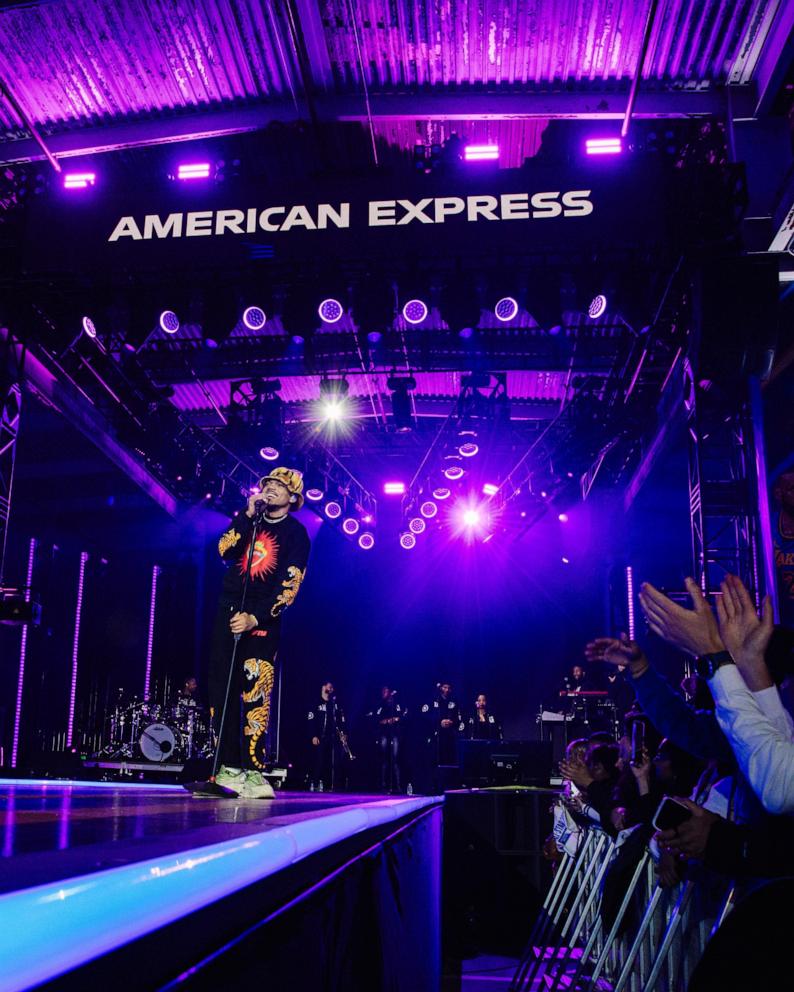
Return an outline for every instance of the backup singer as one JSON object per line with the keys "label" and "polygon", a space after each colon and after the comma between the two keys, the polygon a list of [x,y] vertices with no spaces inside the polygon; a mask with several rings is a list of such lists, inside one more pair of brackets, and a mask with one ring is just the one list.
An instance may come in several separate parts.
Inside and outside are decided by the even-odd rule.
{"label": "backup singer", "polygon": [[475,703],[475,712],[468,720],[466,728],[466,734],[469,739],[478,740],[503,740],[502,728],[494,715],[488,709],[486,695],[482,693],[477,696]]}
{"label": "backup singer", "polygon": [[312,750],[310,778],[311,790],[324,791],[334,790],[338,782],[343,782],[345,778],[343,761],[350,759],[351,754],[347,740],[346,722],[344,713],[337,701],[333,682],[327,681],[322,685],[320,701],[307,713],[307,718]]}
{"label": "backup singer", "polygon": [[400,703],[396,701],[397,692],[387,685],[382,687],[380,703],[377,708],[367,715],[375,724],[380,767],[380,787],[382,791],[392,792],[401,790],[400,758],[400,743],[402,727],[406,713]]}
{"label": "backup singer", "polygon": [[[259,481],[259,491],[251,495],[244,510],[237,513],[219,540],[218,551],[229,567],[225,574],[212,637],[209,676],[209,692],[212,717],[220,738],[220,767],[215,781],[244,798],[271,798],[274,791],[262,775],[274,677],[274,664],[279,641],[282,612],[294,602],[306,572],[310,546],[307,530],[292,514],[303,506],[303,482],[301,472],[280,466]],[[232,680],[224,728],[219,728],[235,635],[241,635]],[[250,555],[252,559],[244,612],[238,612]],[[261,511],[257,517],[257,503]]]}

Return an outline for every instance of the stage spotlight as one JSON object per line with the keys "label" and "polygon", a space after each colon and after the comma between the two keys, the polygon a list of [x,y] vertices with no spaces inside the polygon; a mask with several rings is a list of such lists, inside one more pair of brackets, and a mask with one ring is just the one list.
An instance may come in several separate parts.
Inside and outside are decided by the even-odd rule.
{"label": "stage spotlight", "polygon": [[467,145],[464,149],[464,160],[467,162],[480,161],[498,161],[499,157],[499,145],[487,144],[485,145]]}
{"label": "stage spotlight", "polygon": [[279,450],[272,446],[265,446],[261,448],[259,453],[261,458],[267,461],[276,461],[279,457]]}
{"label": "stage spotlight", "polygon": [[345,378],[340,379],[324,379],[320,380],[321,410],[324,419],[331,421],[338,421],[344,418],[346,410],[345,399],[349,390],[349,384]]}
{"label": "stage spotlight", "polygon": [[607,299],[605,295],[599,294],[594,297],[588,308],[588,316],[592,319],[597,319],[603,315],[607,308]]}
{"label": "stage spotlight", "polygon": [[558,521],[562,523],[566,523],[569,521],[569,517],[567,513],[563,512],[558,515]]}
{"label": "stage spotlight", "polygon": [[429,500],[422,503],[420,507],[420,514],[427,519],[432,519],[438,514],[438,505],[433,501]]}
{"label": "stage spotlight", "polygon": [[443,501],[448,499],[451,494],[451,490],[446,487],[438,487],[433,490],[432,495],[435,500]]}
{"label": "stage spotlight", "polygon": [[368,341],[372,344],[378,344],[382,339],[382,333],[379,331],[370,331],[367,336]]}
{"label": "stage spotlight", "polygon": [[348,517],[343,521],[342,528],[345,534],[352,536],[359,532],[360,526],[359,521],[352,517]]}
{"label": "stage spotlight", "polygon": [[417,299],[411,299],[402,307],[402,314],[404,318],[409,324],[416,325],[422,323],[428,316],[428,308],[424,301]]}
{"label": "stage spotlight", "polygon": [[84,189],[90,186],[94,186],[96,181],[96,174],[92,172],[85,172],[81,173],[65,173],[63,179],[63,188],[68,190],[73,189]]}
{"label": "stage spotlight", "polygon": [[475,456],[479,451],[479,447],[474,441],[469,441],[462,444],[458,449],[460,455],[467,458]]}
{"label": "stage spotlight", "polygon": [[260,330],[265,326],[267,318],[263,309],[257,306],[249,306],[243,311],[242,320],[245,327],[251,330]]}
{"label": "stage spotlight", "polygon": [[322,500],[324,495],[323,491],[318,488],[310,488],[306,490],[305,496],[308,500],[314,502],[318,502]]}
{"label": "stage spotlight", "polygon": [[569,559],[566,557],[564,555],[561,559],[562,563],[567,565],[568,563],[569,565]]}
{"label": "stage spotlight", "polygon": [[210,172],[210,162],[182,164],[177,167],[177,179],[184,181],[209,178]]}
{"label": "stage spotlight", "polygon": [[463,512],[462,519],[463,522],[466,527],[473,528],[477,526],[481,521],[481,515],[479,511],[475,509],[468,509]]}
{"label": "stage spotlight", "polygon": [[411,518],[409,522],[409,530],[414,534],[420,534],[424,532],[426,528],[426,521],[421,517]]}
{"label": "stage spotlight", "polygon": [[374,537],[370,532],[364,532],[359,536],[358,541],[359,546],[364,550],[371,550],[375,542]]}
{"label": "stage spotlight", "polygon": [[339,503],[335,501],[331,501],[325,505],[324,512],[328,518],[334,520],[338,519],[342,512],[342,509]]}
{"label": "stage spotlight", "polygon": [[335,422],[342,420],[345,415],[344,401],[325,401],[321,407],[324,418],[328,421]]}
{"label": "stage spotlight", "polygon": [[414,534],[409,532],[401,534],[399,541],[401,547],[406,550],[410,550],[414,548],[416,544],[416,538]]}
{"label": "stage spotlight", "polygon": [[586,139],[585,144],[585,150],[588,155],[601,155],[620,154],[623,149],[621,137],[609,137],[607,138],[598,138]]}
{"label": "stage spotlight", "polygon": [[447,479],[451,481],[456,481],[463,477],[465,473],[464,469],[460,466],[456,465],[452,465],[444,470],[444,474]]}
{"label": "stage spotlight", "polygon": [[486,496],[492,496],[498,494],[499,488],[496,484],[488,483],[484,483],[482,491]]}
{"label": "stage spotlight", "polygon": [[84,333],[91,338],[96,338],[97,334],[95,323],[88,315],[84,315],[81,320],[81,326]]}
{"label": "stage spotlight", "polygon": [[386,482],[384,485],[384,494],[389,495],[403,495],[406,490],[405,482],[394,481],[396,482]]}
{"label": "stage spotlight", "polygon": [[518,301],[512,297],[504,297],[498,301],[494,309],[494,314],[499,321],[504,322],[508,322],[514,319],[518,313],[519,307]]}
{"label": "stage spotlight", "polygon": [[413,428],[413,415],[409,393],[416,388],[416,379],[412,376],[403,377],[391,376],[387,378],[387,386],[391,392],[392,409],[395,428],[399,432],[410,432]]}
{"label": "stage spotlight", "polygon": [[317,311],[320,318],[325,324],[333,324],[339,321],[344,313],[344,307],[339,301],[333,298],[327,298],[321,302]]}
{"label": "stage spotlight", "polygon": [[165,310],[160,313],[159,320],[159,326],[165,333],[174,334],[180,329],[180,321],[176,313],[170,310]]}

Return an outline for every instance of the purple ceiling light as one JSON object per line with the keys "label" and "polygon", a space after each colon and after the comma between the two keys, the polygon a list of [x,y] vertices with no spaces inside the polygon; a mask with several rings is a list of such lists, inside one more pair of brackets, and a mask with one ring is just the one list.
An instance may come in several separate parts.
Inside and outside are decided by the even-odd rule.
{"label": "purple ceiling light", "polygon": [[414,534],[409,532],[401,534],[399,541],[401,547],[406,550],[410,550],[414,548],[416,544],[416,538]]}
{"label": "purple ceiling light", "polygon": [[426,520],[422,517],[411,518],[409,522],[409,530],[414,534],[420,534],[424,532],[426,528]]}
{"label": "purple ceiling light", "polygon": [[321,302],[318,308],[318,314],[320,318],[324,323],[331,324],[338,322],[344,314],[344,307],[338,300],[331,298],[327,298]]}
{"label": "purple ceiling light", "polygon": [[359,546],[364,550],[370,550],[374,546],[375,540],[373,535],[368,532],[364,532],[359,536],[358,541]]}
{"label": "purple ceiling light", "polygon": [[190,180],[209,178],[210,172],[210,162],[197,163],[182,164],[177,167],[177,179],[185,181]]}
{"label": "purple ceiling light", "polygon": [[496,484],[488,483],[484,483],[482,491],[487,496],[492,496],[498,494],[499,488]]}
{"label": "purple ceiling light", "polygon": [[345,534],[352,536],[359,532],[360,526],[359,521],[352,517],[348,517],[343,521],[342,528]]}
{"label": "purple ceiling light", "polygon": [[622,141],[620,137],[587,139],[585,143],[585,150],[588,155],[609,155],[620,154],[623,150]]}
{"label": "purple ceiling light", "polygon": [[420,514],[427,519],[432,519],[438,514],[438,506],[433,500],[429,500],[422,503],[420,507]]}
{"label": "purple ceiling light", "polygon": [[81,318],[81,326],[84,333],[91,338],[96,338],[97,334],[95,323],[89,316],[86,315]]}
{"label": "purple ceiling light", "polygon": [[322,500],[324,495],[323,491],[318,488],[310,488],[306,490],[305,496],[308,500],[314,502],[318,502]]}
{"label": "purple ceiling light", "polygon": [[487,144],[485,145],[467,145],[464,150],[464,160],[468,162],[475,161],[498,161],[499,157],[499,145]]}
{"label": "purple ceiling light", "polygon": [[558,516],[558,518],[559,522],[563,523],[567,523],[569,519],[569,517],[567,513],[562,512]]}
{"label": "purple ceiling light", "polygon": [[260,449],[259,455],[262,459],[268,461],[276,461],[279,457],[279,450],[272,446],[265,446]]}
{"label": "purple ceiling light", "polygon": [[475,456],[479,451],[479,445],[472,441],[468,441],[460,445],[458,451],[461,456],[468,458]]}
{"label": "purple ceiling light", "polygon": [[96,174],[92,172],[85,172],[81,173],[65,173],[63,179],[63,188],[68,190],[75,189],[85,189],[90,186],[94,186],[96,181]]}
{"label": "purple ceiling light", "polygon": [[607,308],[607,299],[605,295],[599,294],[593,298],[588,308],[588,316],[592,319],[597,319],[603,315]]}
{"label": "purple ceiling light", "polygon": [[403,495],[406,490],[405,482],[386,482],[384,485],[384,494],[389,495]]}
{"label": "purple ceiling light", "polygon": [[334,520],[338,519],[342,512],[342,509],[339,503],[335,501],[332,501],[325,505],[325,512],[328,518]]}
{"label": "purple ceiling light", "polygon": [[244,311],[242,317],[242,321],[245,327],[251,330],[259,330],[264,327],[267,319],[265,311],[261,308],[257,306],[249,306]]}
{"label": "purple ceiling light", "polygon": [[166,334],[176,334],[180,327],[180,322],[176,312],[169,310],[163,310],[159,317],[159,326]]}
{"label": "purple ceiling light", "polygon": [[445,477],[451,481],[459,480],[465,473],[463,468],[458,465],[452,465],[444,470]]}
{"label": "purple ceiling light", "polygon": [[518,301],[514,298],[509,296],[500,299],[496,304],[494,308],[494,314],[499,321],[504,322],[508,322],[514,319],[518,313],[519,307]]}
{"label": "purple ceiling light", "polygon": [[405,320],[410,324],[414,325],[422,323],[428,316],[428,308],[424,301],[417,299],[411,299],[402,307],[402,314]]}
{"label": "purple ceiling light", "polygon": [[451,490],[446,487],[439,487],[434,489],[432,495],[435,500],[443,501],[448,499],[451,494]]}

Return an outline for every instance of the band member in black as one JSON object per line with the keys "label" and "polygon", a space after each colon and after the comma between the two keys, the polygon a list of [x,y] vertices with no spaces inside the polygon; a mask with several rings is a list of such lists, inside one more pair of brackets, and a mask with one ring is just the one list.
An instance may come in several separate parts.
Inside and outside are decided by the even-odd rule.
{"label": "band member in black", "polygon": [[564,675],[560,688],[560,692],[575,693],[579,693],[592,690],[595,687],[591,684],[584,667],[577,663],[573,665],[569,674]]}
{"label": "band member in black", "polygon": [[[441,786],[440,766],[454,766],[458,764],[457,743],[463,724],[460,708],[452,696],[452,685],[448,680],[437,684],[437,697],[430,703],[424,704],[421,709],[422,716],[425,722],[425,749],[426,777],[431,779],[429,788],[435,791]],[[425,783],[424,787],[427,792],[429,784]]]}
{"label": "band member in black", "polygon": [[353,757],[347,737],[347,727],[344,712],[337,701],[334,685],[330,680],[321,685],[320,701],[307,714],[308,728],[312,751],[310,773],[310,789],[318,791],[331,791],[345,783],[347,776],[345,763]]}
{"label": "band member in black", "polygon": [[[292,515],[303,506],[303,480],[300,472],[280,466],[260,480],[258,492],[251,494],[244,509],[238,512],[220,538],[217,549],[227,566],[212,637],[209,674],[209,698],[215,732],[220,736],[220,766],[215,782],[245,798],[271,798],[274,792],[260,772],[265,766],[265,748],[282,612],[294,602],[306,572],[310,543],[306,528]],[[235,635],[240,635],[224,724],[220,729]],[[250,573],[243,613],[240,609],[244,581],[250,566]]]}
{"label": "band member in black", "polygon": [[379,706],[369,714],[375,725],[380,767],[380,787],[382,791],[401,792],[400,758],[400,744],[405,711],[396,698],[397,692],[386,685],[381,688],[381,697]]}
{"label": "band member in black", "polygon": [[502,727],[492,712],[487,707],[487,697],[483,692],[476,697],[474,714],[469,719],[466,726],[466,735],[469,739],[478,740],[492,740],[497,741],[503,739]]}

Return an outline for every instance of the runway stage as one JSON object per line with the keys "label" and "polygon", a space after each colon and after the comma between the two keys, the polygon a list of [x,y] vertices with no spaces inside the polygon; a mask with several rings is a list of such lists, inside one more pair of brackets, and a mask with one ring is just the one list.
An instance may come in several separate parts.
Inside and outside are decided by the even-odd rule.
{"label": "runway stage", "polygon": [[249,979],[276,988],[324,987],[331,974],[347,989],[378,989],[388,976],[395,989],[437,988],[439,961],[438,924],[441,800],[437,798],[279,792],[273,801],[196,799],[177,786],[1,780],[0,789],[0,990],[25,989],[47,982],[58,988],[218,988]]}

